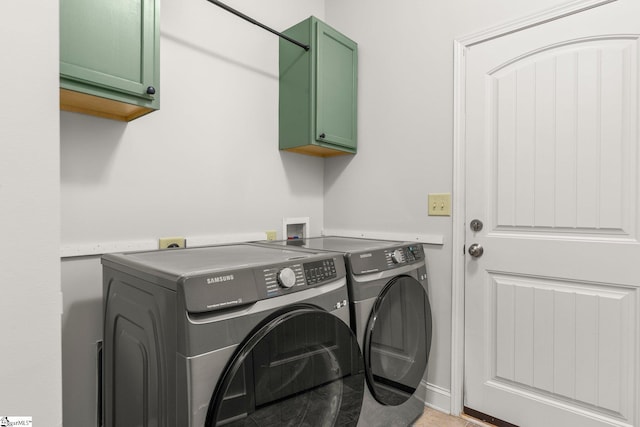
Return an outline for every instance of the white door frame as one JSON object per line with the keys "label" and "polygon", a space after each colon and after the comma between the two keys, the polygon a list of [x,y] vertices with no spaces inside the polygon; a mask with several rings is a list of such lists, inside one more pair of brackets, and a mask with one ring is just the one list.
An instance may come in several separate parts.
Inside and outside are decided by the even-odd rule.
{"label": "white door frame", "polygon": [[454,40],[454,75],[453,166],[453,204],[454,208],[452,219],[453,224],[452,237],[452,337],[451,360],[451,396],[450,413],[458,416],[463,412],[464,362],[464,345],[465,255],[463,251],[465,240],[465,185],[466,171],[465,158],[466,144],[465,139],[466,129],[465,116],[466,102],[466,66],[465,51],[472,46],[590,9],[618,0],[576,0],[541,12],[472,34]]}

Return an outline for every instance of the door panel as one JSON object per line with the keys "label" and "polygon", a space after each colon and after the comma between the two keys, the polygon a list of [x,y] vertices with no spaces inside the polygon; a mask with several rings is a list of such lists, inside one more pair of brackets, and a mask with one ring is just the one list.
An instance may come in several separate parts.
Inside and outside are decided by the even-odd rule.
{"label": "door panel", "polygon": [[637,165],[624,160],[626,155],[634,153],[633,128],[637,112],[627,96],[636,90],[638,37],[614,37],[606,39],[598,38],[575,41],[521,58],[488,75],[489,107],[487,121],[496,162],[492,185],[496,188],[495,202],[496,226],[508,230],[514,227],[552,228],[555,232],[580,233],[628,234],[635,215],[634,208],[629,202],[638,191],[634,178]]}
{"label": "door panel", "polygon": [[[351,335],[344,332],[341,324],[327,316],[318,316],[306,315],[284,323],[255,345],[253,352],[253,369],[256,380],[255,389],[256,405],[261,406],[294,395],[302,390],[309,390],[351,375],[353,353]],[[320,321],[327,317],[328,321]]]}
{"label": "door panel", "polygon": [[[357,45],[352,41],[325,24],[317,22],[317,31],[318,49],[316,58],[317,64],[317,96],[316,100],[317,118],[315,139],[355,149],[357,144]],[[319,137],[322,133],[325,137]]]}
{"label": "door panel", "polygon": [[431,340],[431,311],[427,293],[420,282],[409,276],[397,276],[388,283],[374,304],[366,329],[364,341],[364,358],[369,386],[374,397],[382,404],[395,406],[403,403],[412,396],[422,379],[427,366]]}
{"label": "door panel", "polygon": [[156,25],[156,4],[150,0],[130,1],[126,0],[108,1],[62,0],[60,20],[60,73],[63,78],[73,82],[85,83],[90,82],[96,85],[147,99],[152,98],[145,91],[149,85],[157,87],[154,62],[157,54],[154,44]]}
{"label": "door panel", "polygon": [[362,356],[355,336],[349,327],[338,317],[308,305],[285,307],[257,328],[239,345],[218,381],[209,406],[205,423],[206,427],[222,425],[233,426],[257,426],[348,425],[356,423],[360,413],[364,392],[365,373]]}
{"label": "door panel", "polygon": [[494,381],[509,385],[514,384],[541,398],[548,397],[563,399],[574,405],[588,405],[626,417],[629,407],[633,405],[632,396],[625,386],[632,371],[629,361],[633,360],[633,348],[627,345],[635,339],[624,325],[633,323],[634,290],[607,284],[566,282],[555,280],[500,274],[489,274],[488,290],[491,300],[492,347],[496,354],[491,357],[495,362],[489,377]]}
{"label": "door panel", "polygon": [[466,224],[477,217],[486,225],[480,232],[466,231],[466,247],[478,242],[485,253],[476,259],[467,254],[465,280],[465,406],[521,426],[638,426],[638,394],[640,277],[638,139],[638,62],[640,47],[640,2],[620,0],[475,45],[466,51]]}

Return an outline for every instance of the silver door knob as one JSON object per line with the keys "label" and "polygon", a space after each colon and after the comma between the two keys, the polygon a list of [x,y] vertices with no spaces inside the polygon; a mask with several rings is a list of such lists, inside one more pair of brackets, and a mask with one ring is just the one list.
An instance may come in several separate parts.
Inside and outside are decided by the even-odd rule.
{"label": "silver door knob", "polygon": [[477,258],[483,255],[484,250],[482,246],[480,244],[474,243],[469,247],[468,252],[470,256]]}

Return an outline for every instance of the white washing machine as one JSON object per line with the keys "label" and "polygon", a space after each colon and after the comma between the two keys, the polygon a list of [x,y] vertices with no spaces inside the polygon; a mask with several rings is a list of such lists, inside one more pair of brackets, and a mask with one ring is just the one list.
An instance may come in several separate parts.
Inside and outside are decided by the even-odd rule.
{"label": "white washing machine", "polygon": [[324,251],[338,252],[344,255],[346,264],[351,312],[351,325],[356,335],[363,354],[368,387],[358,425],[364,427],[405,427],[411,425],[424,412],[424,403],[416,393],[426,372],[432,336],[432,315],[427,290],[427,275],[424,250],[421,244],[393,241],[330,236],[292,240],[263,242],[258,244],[313,252]]}
{"label": "white washing machine", "polygon": [[350,325],[345,266],[342,255],[322,252],[302,253],[279,247],[262,247],[246,243],[208,247],[107,255],[102,258],[104,277],[103,418],[105,427],[161,426],[165,427],[258,426],[352,426],[357,424],[366,387],[362,355]]}

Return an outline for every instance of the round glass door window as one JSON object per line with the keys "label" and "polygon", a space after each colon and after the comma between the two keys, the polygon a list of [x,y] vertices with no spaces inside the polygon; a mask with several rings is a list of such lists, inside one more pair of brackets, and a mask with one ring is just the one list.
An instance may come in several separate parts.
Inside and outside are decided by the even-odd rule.
{"label": "round glass door window", "polygon": [[432,322],[430,305],[426,291],[419,281],[409,276],[397,276],[388,283],[378,297],[371,312],[365,333],[363,350],[368,384],[372,394],[379,403],[394,406],[404,403],[414,394],[426,370],[431,342],[431,332]]}
{"label": "round glass door window", "polygon": [[363,399],[365,378],[363,359],[354,334],[343,321],[329,313],[309,306],[296,306],[278,314],[257,329],[240,345],[219,381],[213,395],[207,416],[206,426],[319,426],[323,427],[356,425],[359,417]]}

